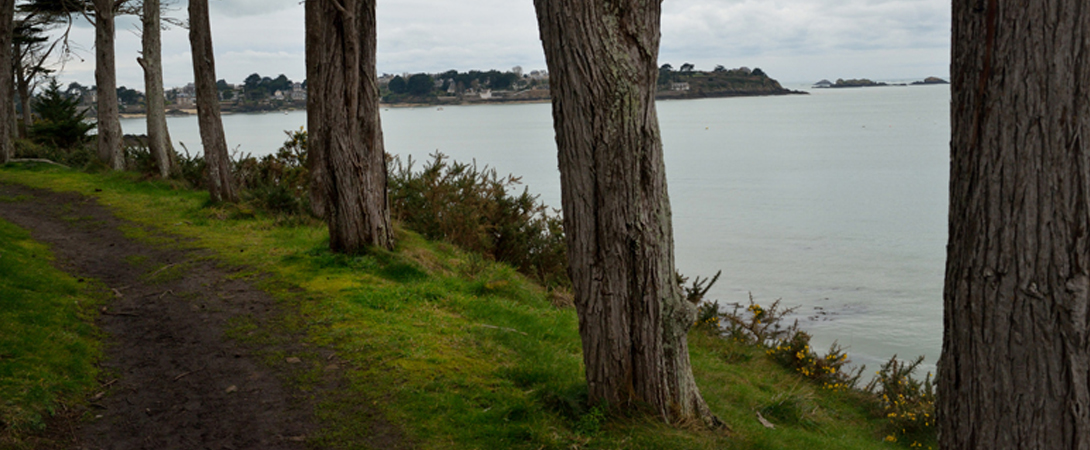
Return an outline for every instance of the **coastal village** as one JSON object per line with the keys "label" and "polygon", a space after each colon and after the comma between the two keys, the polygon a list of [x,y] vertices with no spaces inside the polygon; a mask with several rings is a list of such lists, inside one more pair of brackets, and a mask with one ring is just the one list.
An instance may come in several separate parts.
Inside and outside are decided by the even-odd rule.
{"label": "coastal village", "polygon": [[[549,73],[545,70],[524,71],[522,67],[517,66],[505,71],[492,70],[459,72],[455,70],[432,74],[423,73],[383,74],[378,79],[383,104],[387,106],[447,105],[493,103],[545,102],[549,100]],[[671,64],[663,64],[659,71],[657,99],[685,99],[717,97],[806,94],[785,88],[758,68],[743,67],[728,69],[720,65],[709,71],[696,70],[692,64],[684,63],[677,70]],[[232,83],[222,79],[217,82],[221,110],[226,113],[282,111],[305,109],[307,97],[306,81],[295,81],[282,74],[274,78],[254,73],[240,83]],[[165,91],[167,113],[173,115],[196,114],[194,83],[170,88]],[[144,114],[144,93],[121,85],[118,89],[120,111],[123,117]],[[79,107],[90,112],[96,107],[97,95],[95,87],[71,83],[62,91],[66,97],[79,99]]]}

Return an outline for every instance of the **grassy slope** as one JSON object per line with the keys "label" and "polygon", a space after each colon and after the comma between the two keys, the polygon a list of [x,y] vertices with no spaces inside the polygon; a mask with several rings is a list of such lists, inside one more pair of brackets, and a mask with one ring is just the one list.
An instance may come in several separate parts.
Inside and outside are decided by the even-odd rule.
{"label": "grassy slope", "polygon": [[[153,228],[192,237],[196,246],[213,249],[225,263],[253,268],[249,274],[266,273],[273,276],[253,279],[299,313],[277,330],[259,329],[240,320],[234,333],[258,339],[263,335],[302,330],[309,342],[336,348],[351,381],[337,397],[324,403],[318,414],[330,427],[314,441],[318,447],[347,447],[363,433],[357,425],[365,420],[360,401],[372,404],[390,421],[403,427],[414,444],[423,448],[757,448],[884,448],[879,420],[871,420],[849,394],[823,391],[773,364],[757,349],[736,346],[694,331],[690,336],[694,370],[708,404],[732,429],[731,433],[677,429],[646,418],[605,417],[583,406],[582,362],[575,311],[552,307],[543,291],[505,266],[489,263],[444,244],[426,241],[411,232],[398,231],[398,250],[351,258],[326,251],[327,234],[322,226],[285,224],[233,207],[205,207],[207,195],[136,179],[132,174],[90,175],[52,168],[9,167],[0,169],[0,181],[81,193],[112,207],[119,216],[148,227],[128,230],[131,235],[154,240]],[[773,431],[757,423],[755,410],[769,411],[780,425]],[[313,357],[304,361],[316,376],[328,363]]]}
{"label": "grassy slope", "polygon": [[[90,322],[94,307],[102,297],[86,285],[51,266],[53,256],[48,247],[32,240],[28,232],[10,223],[0,220],[0,447],[19,444],[18,438],[27,432],[43,429],[46,417],[54,412],[57,405],[81,400],[86,391],[97,385],[95,363],[100,353],[97,333]],[[11,199],[0,196],[0,208]]]}

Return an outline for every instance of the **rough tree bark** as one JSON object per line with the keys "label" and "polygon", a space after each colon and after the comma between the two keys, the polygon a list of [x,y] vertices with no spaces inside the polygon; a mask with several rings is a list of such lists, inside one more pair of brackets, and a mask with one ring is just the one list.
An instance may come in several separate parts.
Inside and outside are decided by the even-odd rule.
{"label": "rough tree bark", "polygon": [[387,192],[387,175],[379,112],[379,96],[375,69],[376,43],[375,0],[317,0],[306,2],[308,106],[308,154],[315,181],[311,187],[320,190],[316,197],[323,202],[330,235],[330,245],[335,252],[357,253],[369,245],[390,249],[393,245],[393,240]]}
{"label": "rough tree bark", "polygon": [[623,407],[646,405],[667,422],[719,425],[699,393],[691,371],[686,335],[696,318],[696,307],[684,299],[675,277],[671,216],[660,137],[654,101],[661,15],[660,0],[534,0],[550,76],[568,254],[583,347],[590,400]]}
{"label": "rough tree bark", "polygon": [[208,188],[213,202],[237,202],[238,199],[230,169],[230,160],[221,118],[217,88],[215,84],[215,66],[209,19],[208,0],[189,0],[190,41],[192,51],[199,125],[207,170]]}
{"label": "rough tree bark", "polygon": [[[7,163],[14,155],[14,132],[15,124],[13,71],[9,70],[0,70],[0,164]],[[13,68],[13,56],[14,14],[15,0],[0,0],[0,68]]]}
{"label": "rough tree bark", "polygon": [[97,98],[97,106],[98,136],[97,140],[99,157],[110,167],[115,170],[124,170],[124,158],[121,146],[121,133],[118,102],[116,91],[116,72],[114,44],[115,32],[114,18],[115,14],[115,0],[94,0],[96,69],[95,74]]}
{"label": "rough tree bark", "polygon": [[[327,218],[326,198],[325,194],[326,184],[324,152],[315,151],[313,144],[308,143],[307,163],[309,178],[309,192],[310,206],[314,215],[323,219]],[[307,24],[305,32],[305,49],[307,65],[307,78],[313,80],[318,76],[318,62],[324,60],[322,41],[324,31],[317,24],[314,26],[308,25],[318,20],[309,18],[316,13],[309,6],[305,11]],[[310,93],[310,83],[308,82],[307,110],[308,126],[312,116],[317,120],[317,115],[321,113],[321,103],[317,101],[318,97]],[[313,129],[308,134],[308,142],[314,136]]]}
{"label": "rough tree bark", "polygon": [[15,91],[18,95],[22,112],[22,119],[17,131],[19,136],[23,138],[27,137],[30,129],[33,125],[33,116],[31,110],[31,97],[30,88],[31,80],[27,68],[20,63],[27,58],[22,52],[24,48],[20,46],[13,46],[13,59]]}
{"label": "rough tree bark", "polygon": [[953,1],[952,120],[949,238],[944,299],[945,308],[943,356],[939,366],[939,423],[941,447],[951,449],[1090,449],[1090,200],[1090,5],[1084,0],[957,0]]}
{"label": "rough tree bark", "polygon": [[161,47],[161,12],[159,0],[144,0],[142,15],[142,57],[138,58],[138,62],[144,71],[148,146],[159,167],[160,177],[167,178],[171,169],[173,149],[170,140],[166,122],[164,88],[162,78]]}

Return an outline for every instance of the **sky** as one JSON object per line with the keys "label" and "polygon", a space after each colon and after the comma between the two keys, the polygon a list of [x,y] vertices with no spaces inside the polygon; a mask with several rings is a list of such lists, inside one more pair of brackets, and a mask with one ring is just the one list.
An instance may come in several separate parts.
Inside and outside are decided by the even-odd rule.
{"label": "sky", "polygon": [[[783,83],[812,83],[822,79],[867,78],[878,80],[913,80],[931,76],[948,77],[950,34],[950,0],[663,0],[659,65],[693,63],[698,70],[712,70],[715,66],[760,68]],[[378,0],[378,73],[408,73],[523,68],[525,72],[546,68],[532,0]],[[304,34],[304,7],[300,0],[209,0],[218,78],[239,84],[252,72],[271,77],[283,74],[296,82],[305,79]],[[142,73],[136,61],[140,47],[137,17],[119,17],[117,24],[117,84],[143,91]],[[81,18],[69,36],[77,55],[65,64],[58,78],[63,83],[94,84],[93,28]],[[193,77],[186,29],[174,28],[163,32],[164,84],[168,87],[187,85]],[[167,15],[185,19],[187,0],[174,0]]]}

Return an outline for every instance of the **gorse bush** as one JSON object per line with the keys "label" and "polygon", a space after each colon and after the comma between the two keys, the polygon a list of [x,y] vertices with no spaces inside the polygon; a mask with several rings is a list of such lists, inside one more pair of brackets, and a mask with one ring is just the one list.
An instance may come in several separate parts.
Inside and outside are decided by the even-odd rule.
{"label": "gorse bush", "polygon": [[307,157],[307,132],[301,128],[296,131],[284,131],[288,138],[275,154],[265,156],[259,159],[249,155],[234,160],[233,169],[244,197],[258,207],[272,212],[295,215],[306,215],[310,212],[309,197],[309,172],[306,165]]}
{"label": "gorse bush", "polygon": [[878,396],[883,409],[883,413],[888,422],[886,440],[892,442],[900,442],[913,447],[931,447],[936,432],[935,419],[935,394],[930,372],[922,381],[911,376],[924,360],[923,355],[911,362],[900,361],[894,355],[890,360],[882,365],[875,378],[867,385],[866,390]]}
{"label": "gorse bush", "polygon": [[744,309],[740,303],[733,304],[733,310],[728,313],[722,313],[717,302],[713,302],[713,307],[724,325],[723,331],[726,337],[742,342],[768,346],[789,337],[798,330],[797,321],[788,327],[784,325],[785,317],[793,313],[798,307],[786,308],[781,305],[781,300],[777,299],[767,307],[758,304],[750,293],[748,300],[749,304]]}
{"label": "gorse bush", "polygon": [[[388,158],[388,186],[392,215],[406,227],[429,238],[447,241],[464,249],[510,265],[548,287],[565,287],[570,285],[567,272],[566,245],[561,219],[524,188],[520,194],[513,194],[521,179],[511,175],[500,177],[494,169],[479,169],[474,165],[449,161],[445,155],[437,153],[418,171],[414,171],[414,161],[410,158],[404,163],[398,158]],[[292,216],[310,216],[309,173],[307,166],[307,130],[284,131],[288,138],[276,153],[259,158],[248,155],[233,158],[232,167],[242,198],[256,208],[277,214]],[[191,155],[183,145],[184,155],[176,153],[173,175],[196,189],[205,185],[205,165],[202,155]],[[138,145],[127,150],[129,169],[154,174],[155,164],[146,148]]]}
{"label": "gorse bush", "polygon": [[[933,448],[936,439],[935,416],[935,395],[930,373],[922,381],[912,376],[923,360],[922,356],[911,362],[903,362],[894,357],[883,365],[874,378],[863,388],[858,385],[866,366],[849,368],[850,361],[844,349],[834,342],[825,355],[818,354],[811,346],[811,335],[799,329],[797,321],[788,327],[782,323],[798,308],[783,308],[778,299],[766,308],[756,302],[751,293],[748,305],[734,304],[731,312],[723,312],[718,302],[705,300],[699,304],[695,328],[742,345],[760,346],[771,360],[826,389],[853,392],[876,406],[875,410],[886,422],[886,442],[898,442],[913,448]],[[804,401],[785,394],[761,408],[761,413],[783,423],[804,422]],[[699,301],[711,286],[703,288],[695,283],[690,287],[682,287],[686,293],[695,293]],[[679,276],[679,284],[687,280]]]}
{"label": "gorse bush", "polygon": [[520,178],[509,175],[501,178],[494,169],[479,169],[474,165],[449,161],[445,155],[437,152],[418,172],[413,170],[414,162],[410,156],[405,163],[395,156],[390,163],[389,187],[392,215],[408,227],[431,239],[445,240],[469,251],[477,252],[511,265],[547,286],[565,286],[571,284],[567,277],[566,248],[561,219],[548,213],[548,208],[526,189],[516,196],[511,193],[520,183]]}
{"label": "gorse bush", "polygon": [[848,370],[845,366],[850,363],[843,348],[834,342],[827,353],[823,357],[811,349],[810,342],[811,336],[806,332],[795,329],[790,337],[777,342],[774,346],[765,351],[772,359],[781,365],[794,370],[803,376],[819,384],[825,389],[842,390],[855,388],[865,366],[861,366],[854,370]]}

